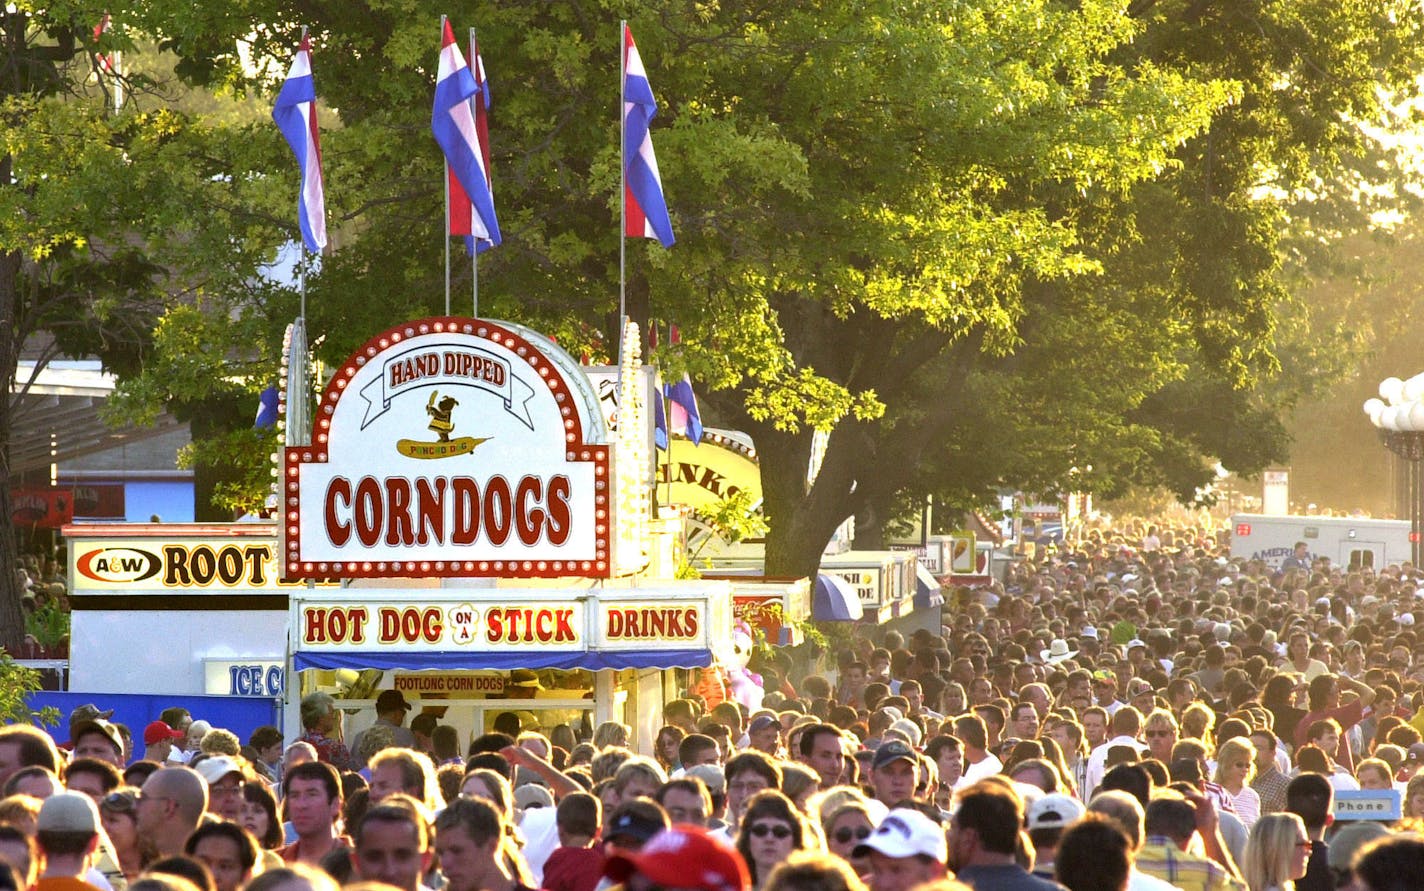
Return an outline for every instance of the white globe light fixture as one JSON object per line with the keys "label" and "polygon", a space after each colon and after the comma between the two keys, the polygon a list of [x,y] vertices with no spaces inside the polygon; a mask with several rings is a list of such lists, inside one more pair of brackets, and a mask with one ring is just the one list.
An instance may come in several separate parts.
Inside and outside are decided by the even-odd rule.
{"label": "white globe light fixture", "polygon": [[[1421,463],[1424,459],[1424,371],[1405,380],[1395,377],[1386,378],[1378,386],[1379,398],[1369,398],[1361,408],[1379,432],[1380,437],[1389,451],[1402,461],[1405,478],[1403,485],[1396,488],[1396,506],[1407,502],[1411,526],[1411,560],[1416,569],[1421,566],[1421,525],[1424,521],[1424,479],[1421,475]],[[1408,493],[1406,497],[1398,496],[1401,489]]]}

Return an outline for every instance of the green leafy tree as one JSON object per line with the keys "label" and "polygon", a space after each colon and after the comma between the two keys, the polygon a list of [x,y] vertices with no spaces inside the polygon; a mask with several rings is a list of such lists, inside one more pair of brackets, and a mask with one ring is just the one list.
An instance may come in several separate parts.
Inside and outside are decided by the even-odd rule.
{"label": "green leafy tree", "polygon": [[[1284,356],[1309,357],[1316,332],[1301,335],[1297,353],[1281,352],[1277,315],[1293,310],[1291,250],[1359,223],[1339,211],[1353,184],[1393,173],[1364,163],[1369,144],[1358,122],[1381,120],[1384,98],[1410,94],[1419,64],[1421,11],[1403,0],[1216,4],[1141,0],[864,2],[827,6],[739,2],[710,5],[674,1],[634,7],[610,2],[504,4],[479,11],[480,39],[491,81],[494,184],[506,245],[481,257],[481,315],[516,319],[555,334],[572,351],[612,352],[617,302],[617,18],[630,18],[662,109],[653,130],[680,243],[670,250],[630,244],[629,306],[635,317],[678,321],[686,346],[661,357],[671,368],[691,370],[715,419],[753,435],[763,468],[770,573],[809,573],[831,531],[851,512],[882,523],[911,492],[975,498],[1002,482],[1052,489],[1075,469],[1088,487],[1108,493],[1134,481],[1190,493],[1218,459],[1247,472],[1280,455],[1287,444],[1279,419],[1301,387],[1329,370],[1300,361],[1301,377],[1282,374]],[[313,30],[335,248],[309,276],[308,319],[327,362],[339,361],[368,334],[399,319],[442,311],[441,162],[428,131],[439,7],[420,0],[373,0],[317,9],[279,0],[235,0],[229,4],[145,5],[130,24],[178,56],[182,75],[205,89],[272,91],[302,25]],[[212,318],[160,329],[157,352],[179,352],[190,328],[228,324],[252,337],[242,358],[272,365],[249,345],[276,342],[295,300],[265,301],[234,286],[203,307]],[[294,180],[269,124],[252,124],[232,169]],[[814,428],[831,432],[816,483],[804,485]],[[469,268],[458,262],[454,294],[468,294]],[[217,337],[208,367],[232,361]]]}

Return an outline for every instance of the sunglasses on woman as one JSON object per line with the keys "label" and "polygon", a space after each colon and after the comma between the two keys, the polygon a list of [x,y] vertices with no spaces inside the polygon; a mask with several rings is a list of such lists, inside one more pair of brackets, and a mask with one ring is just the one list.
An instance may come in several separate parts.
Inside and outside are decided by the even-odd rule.
{"label": "sunglasses on woman", "polygon": [[760,838],[764,838],[769,835],[778,840],[783,840],[789,838],[792,834],[790,828],[779,824],[771,824],[759,823],[750,827],[750,833],[753,837]]}
{"label": "sunglasses on woman", "polygon": [[132,793],[122,792],[112,792],[100,801],[100,807],[108,810],[127,813],[135,811],[136,799]]}
{"label": "sunglasses on woman", "polygon": [[837,844],[844,845],[848,844],[853,840],[858,841],[863,841],[871,835],[872,831],[871,827],[860,827],[856,828],[846,827],[841,827],[834,832],[832,837]]}

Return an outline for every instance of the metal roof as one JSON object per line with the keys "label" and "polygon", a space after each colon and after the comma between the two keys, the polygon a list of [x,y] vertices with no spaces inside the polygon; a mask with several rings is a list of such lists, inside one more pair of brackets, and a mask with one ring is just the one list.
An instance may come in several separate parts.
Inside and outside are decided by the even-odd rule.
{"label": "metal roof", "polygon": [[20,362],[12,392],[17,395],[30,382],[23,396],[12,396],[11,435],[9,446],[11,473],[18,473],[41,469],[87,455],[166,434],[185,425],[165,412],[150,426],[114,428],[106,424],[99,415],[105,400],[115,391],[115,376],[102,370],[97,361],[57,361],[49,363],[35,375],[34,362]]}

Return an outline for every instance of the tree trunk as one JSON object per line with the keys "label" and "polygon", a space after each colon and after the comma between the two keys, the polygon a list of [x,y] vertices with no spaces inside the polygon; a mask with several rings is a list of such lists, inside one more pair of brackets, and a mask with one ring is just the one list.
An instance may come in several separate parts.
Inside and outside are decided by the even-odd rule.
{"label": "tree trunk", "polygon": [[[0,254],[0,379],[3,383],[3,391],[0,395],[0,646],[13,655],[19,653],[25,634],[24,621],[20,603],[22,593],[17,582],[18,550],[12,518],[10,455],[11,416],[14,397],[13,392],[19,344],[16,338],[18,329],[19,277],[21,273],[21,255],[12,252]],[[9,183],[12,160],[7,156],[0,163],[0,183]]]}
{"label": "tree trunk", "polygon": [[835,530],[855,509],[855,467],[864,466],[858,453],[862,439],[855,423],[843,422],[831,436],[815,483],[808,490],[805,481],[811,452],[812,434],[808,429],[792,435],[765,427],[754,434],[760,460],[765,511],[769,526],[764,563],[766,575],[778,577],[804,577],[816,574],[825,547]]}

